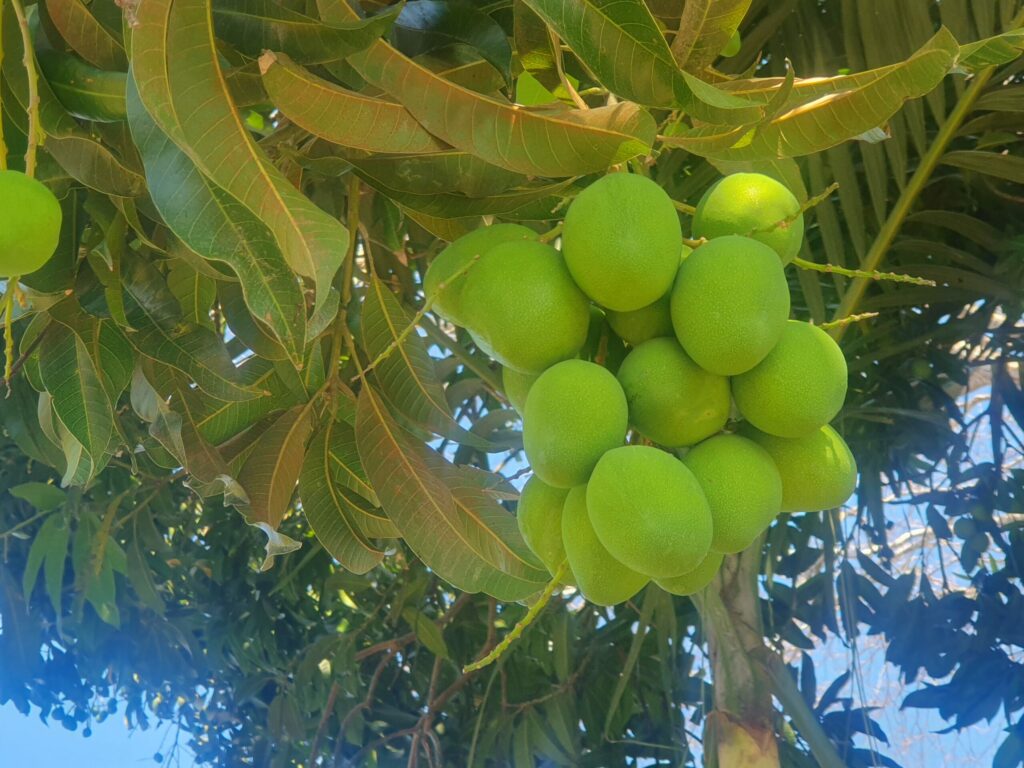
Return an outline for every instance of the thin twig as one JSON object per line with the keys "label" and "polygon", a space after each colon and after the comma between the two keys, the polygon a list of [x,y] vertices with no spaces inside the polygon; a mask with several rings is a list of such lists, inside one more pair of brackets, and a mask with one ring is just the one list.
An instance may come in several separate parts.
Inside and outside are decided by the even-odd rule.
{"label": "thin twig", "polygon": [[834,328],[874,318],[879,316],[879,312],[866,312],[857,314],[831,321],[820,323],[818,327],[828,330]]}
{"label": "thin twig", "polygon": [[837,274],[859,279],[897,282],[929,287],[935,287],[936,283],[932,280],[901,273],[870,271],[855,269],[850,269],[830,264],[821,264],[796,257],[792,263],[799,268],[814,271],[830,274]]}
{"label": "thin twig", "polygon": [[478,670],[492,663],[500,657],[536,618],[547,604],[553,594],[564,581],[567,568],[566,562],[564,560],[537,600],[530,608],[527,613],[492,651],[482,658],[467,665],[463,671],[470,672]]}
{"label": "thin twig", "polygon": [[691,216],[696,213],[696,207],[674,200],[672,200],[674,207],[679,211],[683,213]]}

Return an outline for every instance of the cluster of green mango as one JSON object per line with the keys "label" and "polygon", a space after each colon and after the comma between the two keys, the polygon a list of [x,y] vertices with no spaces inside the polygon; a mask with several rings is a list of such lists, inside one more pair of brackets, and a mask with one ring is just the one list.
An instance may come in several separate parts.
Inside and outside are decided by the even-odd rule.
{"label": "cluster of green mango", "polygon": [[[467,329],[478,346],[502,365],[505,396],[523,416],[524,449],[534,473],[525,486],[516,512],[525,541],[553,574],[566,561],[573,581],[588,600],[608,606],[628,599],[651,580],[674,594],[692,594],[710,583],[725,556],[749,547],[781,512],[816,511],[843,505],[855,488],[857,466],[843,439],[829,424],[842,408],[847,388],[847,366],[839,347],[823,329],[790,318],[790,297],[784,269],[802,247],[803,221],[799,202],[785,186],[762,174],[738,173],[723,178],[708,191],[693,214],[692,235],[701,243],[693,250],[685,246],[675,204],[657,184],[640,174],[613,173],[586,187],[568,207],[558,251],[526,227],[508,223],[481,228],[452,243],[431,264],[424,279],[426,295],[439,315]],[[611,329],[631,349],[616,367],[606,359],[576,359],[587,341],[593,307],[599,307]]]}

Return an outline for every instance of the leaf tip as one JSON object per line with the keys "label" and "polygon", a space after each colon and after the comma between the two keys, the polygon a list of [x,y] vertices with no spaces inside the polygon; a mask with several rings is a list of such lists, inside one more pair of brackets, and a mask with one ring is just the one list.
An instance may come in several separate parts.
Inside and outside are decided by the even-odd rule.
{"label": "leaf tip", "polygon": [[258,60],[258,64],[261,75],[265,75],[271,66],[277,61],[277,57],[275,53],[266,49]]}

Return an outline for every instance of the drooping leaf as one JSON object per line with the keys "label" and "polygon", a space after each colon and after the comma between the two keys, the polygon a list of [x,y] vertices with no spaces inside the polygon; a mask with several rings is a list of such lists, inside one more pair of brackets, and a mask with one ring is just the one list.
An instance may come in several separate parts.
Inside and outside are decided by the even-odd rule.
{"label": "drooping leaf", "polygon": [[642,104],[658,107],[681,106],[696,117],[711,122],[727,122],[731,124],[754,121],[761,116],[760,107],[744,99],[721,91],[679,69],[660,29],[643,0],[586,0],[576,3],[564,3],[557,0],[526,0],[527,4],[549,24],[612,92]]}
{"label": "drooping leaf", "polygon": [[70,530],[67,520],[59,514],[53,514],[46,519],[34,537],[23,573],[23,596],[29,600],[36,583],[40,569],[43,569],[46,592],[59,622],[61,615],[63,577],[70,536]]}
{"label": "drooping leaf", "polygon": [[349,232],[342,225],[300,193],[258,148],[230,99],[230,95],[213,41],[209,5],[203,0],[148,0],[138,8],[138,24],[132,36],[132,68],[141,101],[156,123],[195,163],[208,178],[250,210],[272,232],[288,264],[296,272],[315,281],[317,306],[324,303],[332,280],[346,253]]}
{"label": "drooping leaf", "polygon": [[376,16],[345,23],[326,24],[270,0],[219,0],[213,7],[214,27],[218,37],[228,41],[240,51],[254,58],[260,56],[266,50],[285,53],[297,61],[307,64],[313,64],[342,59],[366,47],[390,28],[401,10],[400,6],[388,9]]}
{"label": "drooping leaf", "polygon": [[54,50],[44,50],[36,53],[41,70],[59,102],[70,114],[83,119],[99,122],[115,122],[126,118],[125,93],[127,76],[122,72],[110,72],[93,67],[71,55]]}
{"label": "drooping leaf", "polygon": [[48,335],[47,342],[40,351],[40,371],[44,385],[52,397],[53,407],[57,417],[68,432],[83,448],[91,459],[98,462],[105,453],[114,433],[114,416],[112,406],[87,347],[77,335],[64,325],[56,325]]}
{"label": "drooping leaf", "polygon": [[482,591],[504,600],[522,599],[539,590],[547,578],[526,553],[513,517],[491,499],[481,508],[469,502],[476,490],[465,491],[459,484],[460,500],[437,473],[437,468],[446,464],[443,458],[404,433],[387,411],[382,398],[364,383],[358,399],[356,431],[360,457],[385,510],[413,551],[440,576],[458,588],[472,592]]}
{"label": "drooping leaf", "polygon": [[100,69],[109,70],[124,70],[128,65],[122,40],[96,18],[82,0],[46,0],[45,5],[48,16],[67,43],[84,59]]}
{"label": "drooping leaf", "polygon": [[[373,275],[368,284],[367,296],[362,308],[361,341],[371,361],[382,358],[373,371],[374,379],[379,382],[382,395],[388,399],[396,411],[416,425],[483,449],[491,447],[486,441],[466,431],[455,422],[445,396],[443,387],[423,341],[415,330],[406,333],[413,319],[381,280]],[[396,343],[401,336],[401,343]]]}
{"label": "drooping leaf", "polygon": [[[956,42],[944,28],[906,62],[871,73],[864,73],[845,83],[837,82],[811,83],[812,87],[830,90],[808,102],[799,105],[746,132],[728,131],[717,128],[697,128],[679,135],[665,138],[665,143],[713,158],[727,160],[757,160],[800,156],[820,151],[861,135],[884,124],[908,99],[919,97],[932,90],[949,71],[957,50]],[[792,92],[805,98],[811,95],[797,83]],[[734,141],[707,141],[716,133]],[[835,91],[845,85],[854,87]]]}
{"label": "drooping leaf", "polygon": [[49,511],[55,509],[63,504],[67,498],[66,492],[51,484],[33,481],[12,486],[9,490],[11,495],[27,502],[40,511]]}
{"label": "drooping leaf", "polygon": [[331,420],[312,439],[299,476],[299,491],[305,516],[324,548],[346,568],[356,573],[365,573],[382,561],[384,553],[368,539],[357,519],[363,514],[356,496],[347,488],[337,482],[331,455],[333,428],[342,426]]}
{"label": "drooping leaf", "polygon": [[283,114],[302,128],[329,142],[370,152],[405,154],[439,151],[445,144],[427,132],[405,108],[393,102],[360,94],[319,78],[296,64],[285,55],[267,52],[260,58],[260,69],[270,99]]}
{"label": "drooping leaf", "polygon": [[941,160],[943,164],[1019,183],[1024,183],[1024,158],[1014,155],[974,150],[957,150],[946,153]]}
{"label": "drooping leaf", "polygon": [[717,58],[738,27],[751,5],[751,0],[687,0],[684,6],[677,33],[672,44],[672,51],[677,61],[688,71],[699,74]]}
{"label": "drooping leaf", "polygon": [[[367,49],[349,60],[365,79],[398,99],[431,133],[455,147],[482,157],[503,167],[524,173],[546,176],[568,176],[598,171],[648,151],[654,138],[655,125],[650,115],[633,104],[626,103],[589,110],[527,110],[456,85],[408,58],[383,41],[376,41]],[[320,1],[320,15],[329,20],[351,20],[355,12],[343,4]]]}
{"label": "drooping leaf", "polygon": [[1024,30],[1019,28],[1006,31],[1001,34],[961,46],[959,52],[956,63],[957,70],[966,72],[975,72],[989,66],[997,66],[1011,62],[1018,58],[1024,50]]}

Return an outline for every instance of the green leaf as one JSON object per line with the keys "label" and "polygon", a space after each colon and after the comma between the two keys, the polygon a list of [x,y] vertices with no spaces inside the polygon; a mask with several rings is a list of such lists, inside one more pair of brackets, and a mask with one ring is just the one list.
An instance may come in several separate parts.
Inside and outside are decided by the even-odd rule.
{"label": "green leaf", "polygon": [[392,29],[392,41],[405,54],[412,57],[451,45],[463,44],[476,50],[482,58],[499,70],[507,82],[511,81],[512,50],[503,28],[488,14],[463,1],[429,0],[409,0],[402,9]]}
{"label": "green leaf", "polygon": [[[800,156],[820,151],[861,135],[884,124],[908,99],[920,97],[932,90],[950,70],[957,48],[956,42],[947,30],[943,29],[905,62],[847,78],[808,83],[812,90],[794,84],[792,98],[809,99],[741,135],[719,128],[698,128],[665,139],[665,143],[716,159],[729,160],[758,160]],[[735,140],[709,144],[709,138],[716,134]],[[739,91],[745,84],[737,82],[733,85]],[[770,99],[768,91],[762,90],[762,96]]]}
{"label": "green leaf", "polygon": [[59,622],[61,614],[63,579],[70,535],[70,529],[66,519],[60,515],[52,515],[45,520],[34,538],[28,555],[23,573],[23,596],[28,601],[34,589],[40,569],[44,569],[44,576],[46,591]]}
{"label": "green leaf", "polygon": [[141,354],[172,367],[188,375],[200,389],[221,400],[246,400],[261,396],[263,391],[242,382],[222,340],[217,334],[205,328],[188,325],[180,321],[180,306],[152,265],[136,259],[126,274],[126,307],[129,319],[136,332],[131,335],[131,342]]}
{"label": "green leaf", "polygon": [[679,69],[659,27],[642,0],[586,0],[567,4],[558,0],[526,0],[527,4],[558,33],[581,59],[611,91],[635,102],[656,107],[680,106],[701,120],[734,124],[758,120],[763,112],[757,105],[743,98],[725,93]]}
{"label": "green leaf", "polygon": [[122,72],[110,72],[93,67],[70,55],[54,50],[37,51],[38,61],[42,72],[58,100],[71,115],[84,119],[99,122],[116,122],[126,118],[125,91],[127,76]]}
{"label": "green leaf", "polygon": [[211,278],[197,271],[181,259],[170,262],[167,277],[168,288],[178,301],[181,307],[184,319],[189,323],[214,330],[213,322],[210,316],[210,311],[216,298],[217,289],[216,282]]}
{"label": "green leaf", "polygon": [[285,55],[267,52],[260,59],[260,69],[269,98],[284,115],[306,131],[334,144],[372,152],[407,154],[436,151],[444,148],[445,144],[427,132],[405,108],[398,104],[354,92],[319,78],[296,64]]}
{"label": "green leaf", "polygon": [[27,482],[10,487],[9,491],[12,495],[27,502],[40,511],[50,511],[62,505],[66,500],[67,496],[65,492],[52,484],[39,482]]}
{"label": "green leaf", "polygon": [[374,275],[368,282],[366,298],[362,306],[361,331],[361,342],[371,361],[381,358],[373,372],[373,377],[380,385],[382,393],[397,411],[416,425],[453,438],[462,443],[483,449],[492,447],[488,442],[464,429],[455,422],[444,394],[444,389],[422,339],[415,330],[406,334],[400,343],[396,343],[412,323],[413,318],[401,305],[385,284]]}
{"label": "green leaf", "polygon": [[450,659],[450,654],[442,632],[436,623],[422,613],[411,606],[407,606],[402,612],[402,617],[413,630],[419,642],[436,656],[445,659]]}
{"label": "green leaf", "polygon": [[519,533],[513,516],[483,492],[460,483],[458,476],[442,477],[441,472],[451,465],[429,448],[413,440],[401,430],[385,408],[384,401],[364,382],[358,398],[356,432],[360,458],[389,518],[393,521],[407,543],[426,565],[455,587],[470,592],[483,591],[503,600],[519,600],[537,592],[546,581],[546,573],[536,566]]}
{"label": "green leaf", "polygon": [[98,68],[106,70],[124,70],[127,66],[127,60],[123,43],[121,38],[97,20],[82,0],[46,0],[45,5],[46,12],[61,36],[80,56]]}
{"label": "green leaf", "polygon": [[141,101],[159,127],[179,146],[208,178],[250,210],[272,232],[288,264],[296,272],[315,281],[317,306],[325,302],[332,279],[343,261],[348,243],[347,229],[301,194],[262,152],[232,104],[212,36],[209,4],[203,0],[149,0],[138,7],[138,23],[132,34],[132,67]]}
{"label": "green leaf", "polygon": [[243,463],[238,474],[238,481],[248,495],[248,504],[239,509],[251,525],[264,524],[275,531],[288,508],[298,480],[304,457],[306,443],[312,430],[311,408],[307,405],[293,407],[277,418],[267,431],[260,436],[258,443]]}
{"label": "green leaf", "polygon": [[684,6],[677,33],[672,44],[672,52],[677,60],[687,71],[699,74],[715,60],[736,31],[751,5],[751,0],[687,0]]}
{"label": "green leaf", "polygon": [[945,153],[941,159],[942,164],[952,166],[998,178],[1013,181],[1019,183],[1024,183],[1024,157],[992,152],[972,150],[958,150]]}
{"label": "green leaf", "polygon": [[129,386],[134,360],[133,350],[125,334],[110,320],[101,320],[85,313],[72,296],[50,307],[48,314],[52,321],[66,327],[78,336],[88,351],[111,403],[116,403],[121,394]]}
{"label": "green leaf", "polygon": [[352,158],[352,163],[365,174],[384,186],[399,193],[422,195],[454,193],[473,198],[488,198],[514,187],[527,187],[529,181],[528,177],[491,164],[471,154],[455,150],[449,150],[413,155],[381,156]]}
{"label": "green leaf", "polygon": [[346,568],[356,573],[366,573],[382,561],[385,553],[369,541],[357,519],[364,514],[357,498],[350,490],[337,482],[337,476],[332,467],[331,449],[334,442],[332,431],[344,427],[331,420],[311,441],[299,478],[299,489],[303,511],[310,526],[327,552]]}
{"label": "green leaf", "polygon": [[114,417],[111,403],[98,375],[97,370],[85,344],[67,326],[57,325],[50,332],[40,351],[40,371],[44,385],[53,398],[53,407],[58,419],[94,462],[98,462],[106,451],[114,433]]}
{"label": "green leaf", "polygon": [[[351,57],[350,61],[365,79],[398,99],[427,130],[453,146],[515,171],[544,176],[571,176],[603,170],[611,165],[648,152],[655,135],[655,125],[650,115],[633,104],[628,103],[588,110],[529,110],[458,86],[408,58],[383,41],[376,41],[365,51]],[[321,15],[327,19],[351,20],[356,14],[344,4],[319,2]]]}
{"label": "green leaf", "polygon": [[1017,59],[1024,50],[1024,29],[1019,28],[960,47],[956,63],[957,70],[965,72],[975,72],[990,66],[997,66],[1011,62]]}
{"label": "green leaf", "polygon": [[365,48],[389,30],[401,10],[401,6],[389,8],[379,15],[346,23],[328,24],[292,10],[272,0],[218,0],[213,9],[214,27],[218,37],[227,41],[240,51],[254,58],[259,56],[266,50],[285,53],[294,59],[306,64],[316,64],[341,59]]}

